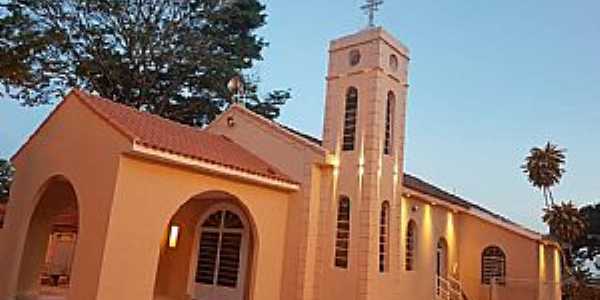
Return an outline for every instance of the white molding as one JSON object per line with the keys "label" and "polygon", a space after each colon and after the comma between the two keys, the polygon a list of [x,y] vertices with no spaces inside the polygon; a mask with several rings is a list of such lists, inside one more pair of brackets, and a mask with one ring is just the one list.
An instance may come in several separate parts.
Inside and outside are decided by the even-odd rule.
{"label": "white molding", "polygon": [[286,191],[297,191],[301,188],[299,184],[284,181],[231,168],[180,155],[166,152],[134,143],[132,149],[134,154],[138,154],[149,159],[157,159],[159,160],[189,167],[210,173],[254,183],[267,186]]}

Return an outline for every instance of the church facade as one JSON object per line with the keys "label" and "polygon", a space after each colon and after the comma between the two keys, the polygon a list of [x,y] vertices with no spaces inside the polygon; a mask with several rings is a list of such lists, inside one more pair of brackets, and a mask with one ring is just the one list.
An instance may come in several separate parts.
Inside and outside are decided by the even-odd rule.
{"label": "church facade", "polygon": [[[370,300],[412,299],[437,300],[541,300],[560,299],[560,256],[557,244],[488,210],[404,172],[405,113],[407,104],[409,50],[382,28],[371,28],[331,41],[322,141],[255,114],[236,103],[204,129],[194,129],[137,111],[78,90],[71,91],[12,159],[17,171],[0,236],[0,300],[45,299],[48,289],[41,278],[54,276],[64,281],[51,289],[60,299],[79,300],[243,300],[315,300],[319,299]],[[51,272],[47,265],[49,252],[55,253],[56,217],[67,216],[75,221],[65,225],[75,241],[69,252],[68,271]]]}

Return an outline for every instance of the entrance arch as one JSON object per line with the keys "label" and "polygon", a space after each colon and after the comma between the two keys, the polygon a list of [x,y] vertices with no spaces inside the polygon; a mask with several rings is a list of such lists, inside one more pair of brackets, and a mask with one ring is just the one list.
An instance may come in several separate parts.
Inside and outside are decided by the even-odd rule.
{"label": "entrance arch", "polygon": [[53,294],[68,295],[71,279],[71,265],[76,252],[79,217],[79,208],[77,196],[73,186],[64,176],[56,176],[49,179],[40,189],[37,195],[37,203],[33,211],[28,227],[20,265],[17,289],[17,296],[26,299],[34,299],[38,296],[47,293]]}
{"label": "entrance arch", "polygon": [[[208,300],[212,299],[235,300],[247,299],[253,275],[251,271],[256,250],[254,224],[247,209],[237,197],[223,191],[210,191],[194,197],[182,205],[172,217],[165,231],[165,236],[161,245],[161,250],[155,282],[155,299],[187,299]],[[177,236],[174,243],[173,228],[177,228]]]}

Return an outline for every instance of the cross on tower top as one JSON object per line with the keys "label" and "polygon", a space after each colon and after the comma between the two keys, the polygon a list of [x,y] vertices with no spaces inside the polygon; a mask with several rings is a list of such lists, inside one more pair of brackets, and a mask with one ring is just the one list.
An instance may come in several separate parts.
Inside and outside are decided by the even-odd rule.
{"label": "cross on tower top", "polygon": [[383,4],[384,0],[366,0],[366,4],[362,5],[361,8],[368,16],[369,20],[368,27],[372,27],[376,26],[374,24],[375,12],[379,10],[379,6]]}

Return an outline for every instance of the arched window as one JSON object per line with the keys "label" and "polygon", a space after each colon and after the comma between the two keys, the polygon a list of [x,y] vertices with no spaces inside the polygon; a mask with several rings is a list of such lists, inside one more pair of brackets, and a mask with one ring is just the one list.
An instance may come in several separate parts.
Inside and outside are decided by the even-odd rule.
{"label": "arched window", "polygon": [[385,125],[385,133],[384,150],[384,154],[388,155],[392,153],[393,143],[393,137],[394,133],[393,131],[395,103],[396,98],[394,92],[390,91],[387,96],[386,106]]}
{"label": "arched window", "polygon": [[342,151],[350,151],[354,150],[355,146],[356,125],[357,121],[358,99],[358,91],[355,87],[350,87],[347,91],[346,95],[345,110],[344,121]]}
{"label": "arched window", "polygon": [[483,250],[482,255],[481,269],[482,275],[482,279],[481,277],[482,284],[491,284],[493,278],[497,284],[504,284],[506,275],[506,257],[502,249],[496,246],[488,246]]}
{"label": "arched window", "polygon": [[336,242],[335,247],[335,266],[342,268],[348,268],[348,257],[350,237],[350,199],[345,196],[341,196],[338,203],[337,220]]}
{"label": "arched window", "polygon": [[406,247],[405,270],[408,271],[412,271],[415,269],[416,253],[417,240],[416,239],[416,224],[414,220],[410,220],[407,227],[406,238]]}
{"label": "arched window", "polygon": [[397,56],[395,54],[391,54],[389,58],[389,65],[392,71],[396,71],[398,70],[398,66],[399,64]]}
{"label": "arched window", "polygon": [[388,201],[383,201],[380,214],[380,225],[379,248],[379,272],[387,272],[389,269],[388,256],[389,258],[389,216],[390,210]]}

